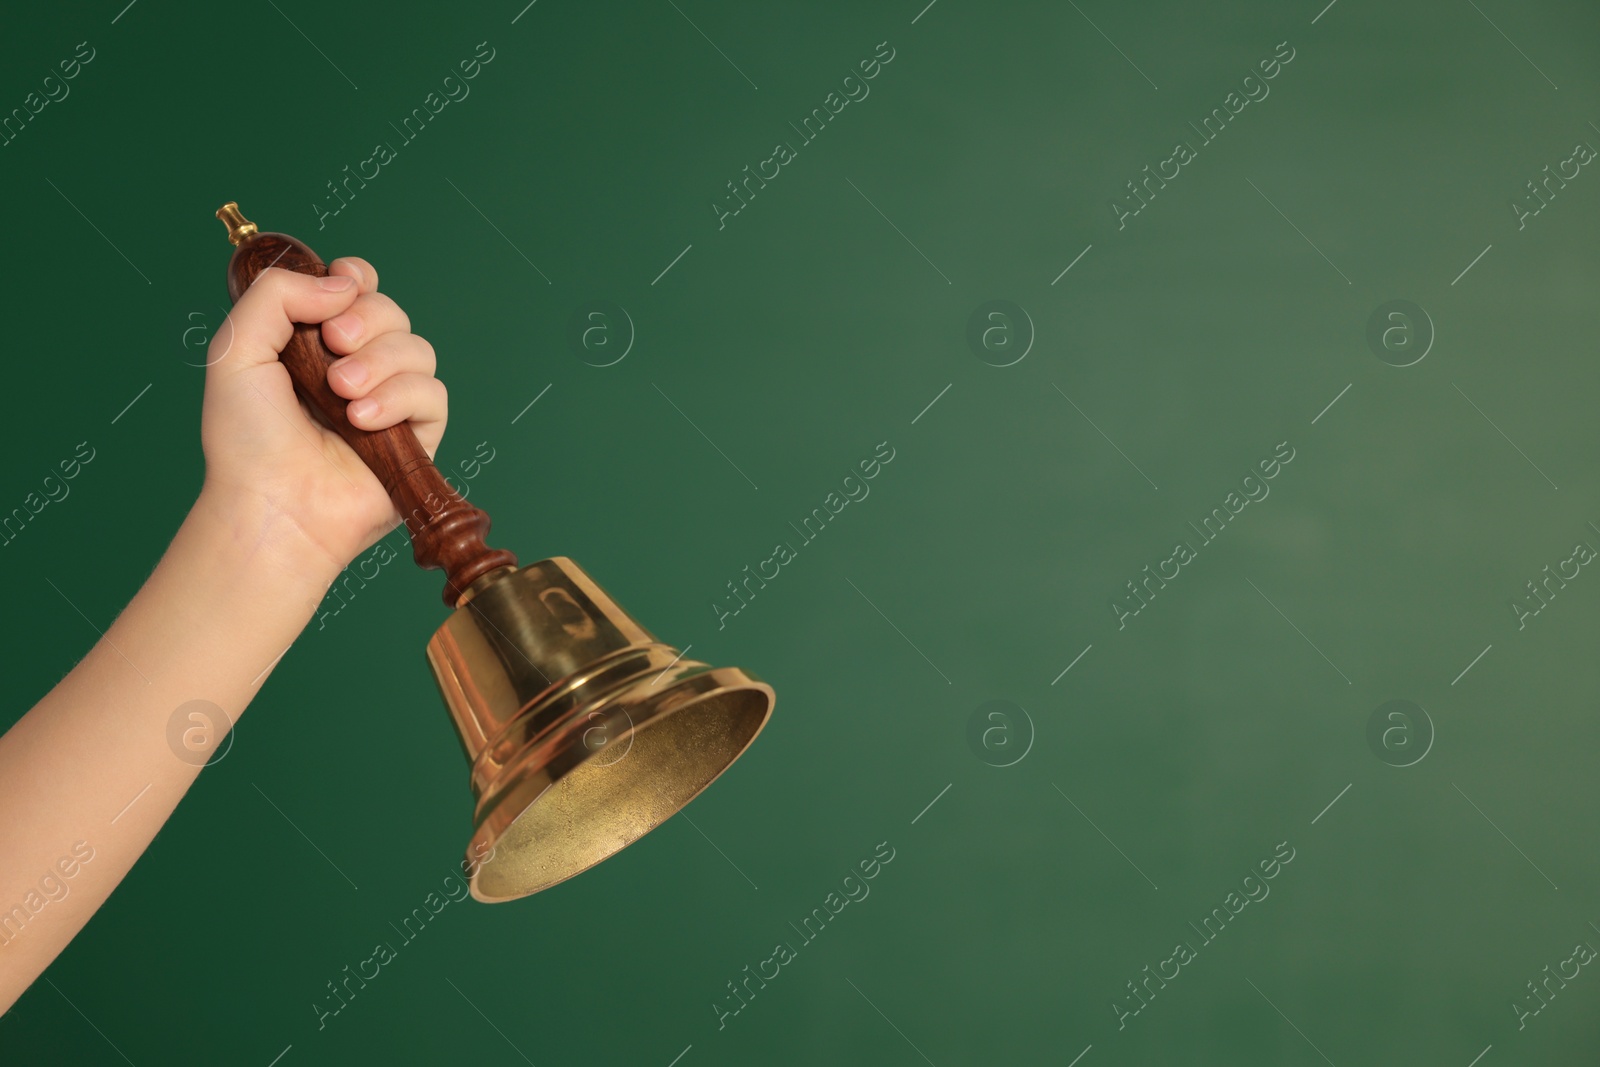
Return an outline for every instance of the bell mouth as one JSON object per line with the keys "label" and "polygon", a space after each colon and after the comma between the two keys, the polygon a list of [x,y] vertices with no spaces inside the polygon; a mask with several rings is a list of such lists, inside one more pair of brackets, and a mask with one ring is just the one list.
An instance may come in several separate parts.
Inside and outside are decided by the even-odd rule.
{"label": "bell mouth", "polygon": [[607,736],[599,748],[587,748],[583,737],[596,731],[593,709],[564,732],[567,742],[563,751],[553,752],[549,745],[531,745],[525,758],[504,769],[481,810],[468,856],[482,857],[471,881],[471,894],[481,902],[502,902],[541,891],[586,870],[647,834],[682,809],[742,754],[767,722],[774,702],[773,689],[733,668],[701,672],[636,701],[619,699],[601,713]]}

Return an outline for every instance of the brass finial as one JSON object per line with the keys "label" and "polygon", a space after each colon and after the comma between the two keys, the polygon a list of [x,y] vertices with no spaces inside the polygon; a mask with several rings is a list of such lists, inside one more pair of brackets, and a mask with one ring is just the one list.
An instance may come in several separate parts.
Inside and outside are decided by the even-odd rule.
{"label": "brass finial", "polygon": [[257,225],[245,218],[240,211],[236,202],[231,201],[226,203],[216,212],[216,216],[228,227],[228,237],[231,243],[236,246],[258,232]]}

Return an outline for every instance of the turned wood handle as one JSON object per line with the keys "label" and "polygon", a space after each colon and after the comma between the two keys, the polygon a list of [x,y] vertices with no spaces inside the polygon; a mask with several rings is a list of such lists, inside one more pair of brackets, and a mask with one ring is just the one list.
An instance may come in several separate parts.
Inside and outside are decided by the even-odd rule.
{"label": "turned wood handle", "polygon": [[[296,393],[321,423],[338,434],[378,477],[410,531],[417,565],[424,568],[445,570],[444,602],[454,608],[472,581],[497,568],[517,565],[516,557],[509,551],[489,548],[485,541],[491,523],[488,515],[462,498],[446,481],[418,441],[408,421],[376,432],[353,427],[346,414],[347,401],[333,392],[327,381],[327,368],[337,358],[323,345],[319,325],[298,324],[280,359],[291,376]],[[237,247],[228,266],[228,290],[235,303],[260,273],[271,265],[319,277],[328,276],[326,265],[306,244],[282,233],[257,232],[252,224],[234,225],[224,213],[217,214],[230,224],[230,237],[237,236]]]}

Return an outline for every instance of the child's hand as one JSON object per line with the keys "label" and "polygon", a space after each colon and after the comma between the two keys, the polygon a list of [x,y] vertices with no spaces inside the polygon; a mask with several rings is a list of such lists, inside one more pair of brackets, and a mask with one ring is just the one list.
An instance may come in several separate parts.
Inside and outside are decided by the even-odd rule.
{"label": "child's hand", "polygon": [[321,324],[322,342],[340,359],[329,368],[328,380],[333,392],[351,401],[345,410],[352,425],[374,431],[408,420],[430,458],[444,433],[447,411],[446,387],[433,376],[435,357],[431,344],[409,332],[409,319],[393,300],[377,291],[376,269],[360,258],[334,259],[325,279],[270,267],[242,295],[209,345],[201,432],[207,472],[200,500],[235,523],[241,537],[281,548],[283,565],[327,585],[362,551],[401,521],[380,482],[340,437],[314,420],[298,400],[278,354],[293,335],[293,323]]}

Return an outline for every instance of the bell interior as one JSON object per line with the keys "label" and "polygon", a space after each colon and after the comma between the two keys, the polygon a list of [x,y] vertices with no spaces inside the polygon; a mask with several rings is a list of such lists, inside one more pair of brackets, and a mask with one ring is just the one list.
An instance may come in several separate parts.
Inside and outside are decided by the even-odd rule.
{"label": "bell interior", "polygon": [[675,814],[712,782],[743,752],[766,720],[771,700],[764,689],[742,688],[711,693],[610,742],[629,746],[622,757],[590,756],[533,798],[492,844],[493,856],[478,869],[471,883],[474,896],[483,901],[503,901],[533,893],[576,875],[634,842]]}

